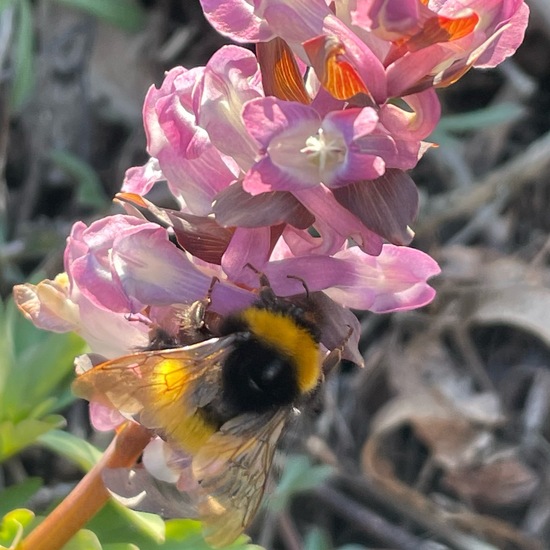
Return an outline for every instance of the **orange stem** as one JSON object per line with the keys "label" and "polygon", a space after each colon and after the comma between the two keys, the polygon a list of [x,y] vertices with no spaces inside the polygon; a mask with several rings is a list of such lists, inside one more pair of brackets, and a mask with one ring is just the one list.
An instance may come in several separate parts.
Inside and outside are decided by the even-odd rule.
{"label": "orange stem", "polygon": [[128,467],[134,465],[144,448],[150,440],[151,436],[150,432],[140,425],[129,421],[117,434],[103,455],[100,461],[92,468],[73,490],[18,546],[18,550],[59,550],[105,505],[109,498],[109,494],[102,481],[102,471],[107,468]]}

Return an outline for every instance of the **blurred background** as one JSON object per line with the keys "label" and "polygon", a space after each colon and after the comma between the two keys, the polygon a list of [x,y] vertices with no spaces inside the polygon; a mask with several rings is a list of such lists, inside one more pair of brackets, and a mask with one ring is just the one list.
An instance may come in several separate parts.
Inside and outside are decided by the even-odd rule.
{"label": "blurred background", "polygon": [[[430,139],[440,146],[429,151],[412,174],[422,196],[413,245],[431,254],[442,265],[442,274],[433,282],[439,292],[432,305],[419,311],[387,315],[362,314],[362,346],[366,367],[362,371],[347,363],[330,380],[314,411],[300,420],[275,463],[282,480],[252,529],[253,540],[269,549],[395,548],[400,549],[550,549],[550,128],[550,3],[546,0],[529,0],[531,19],[524,43],[514,57],[492,71],[472,70],[448,90],[440,90],[444,118]],[[85,349],[78,337],[39,332],[17,314],[9,297],[13,284],[55,276],[61,270],[64,244],[74,220],[90,221],[118,210],[110,200],[120,187],[126,169],[147,161],[140,108],[149,85],[162,83],[163,73],[175,65],[201,66],[226,40],[215,33],[203,18],[198,0],[14,0],[0,3],[0,289],[3,300],[0,327],[0,518],[16,506],[44,513],[70,489],[108,441],[89,429],[86,404],[71,397],[72,358]],[[91,527],[100,543],[80,542],[75,548],[106,548],[121,541],[143,548],[207,548],[195,538],[162,543],[139,521],[116,509],[121,524],[113,528],[113,516],[99,516]]]}

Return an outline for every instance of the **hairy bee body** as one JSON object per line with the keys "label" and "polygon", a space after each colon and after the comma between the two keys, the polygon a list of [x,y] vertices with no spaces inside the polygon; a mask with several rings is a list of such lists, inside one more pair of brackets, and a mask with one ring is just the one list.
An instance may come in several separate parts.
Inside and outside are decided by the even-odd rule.
{"label": "hairy bee body", "polygon": [[[293,408],[318,386],[322,378],[318,328],[310,311],[290,300],[275,296],[269,287],[264,286],[257,302],[238,313],[222,319],[215,336],[191,345],[176,347],[177,339],[158,333],[152,340],[153,348],[103,363],[82,374],[75,380],[73,388],[77,395],[115,409],[133,417],[163,439],[178,456],[190,456],[189,467],[194,484],[186,484],[185,493],[176,494],[154,482],[137,507],[180,517],[197,517],[203,521],[207,541],[216,546],[230,543],[249,525],[261,501],[276,445]],[[114,492],[143,494],[144,472],[139,473],[140,484],[135,484],[135,470],[133,482],[128,475],[127,487]],[[179,497],[182,505],[165,502]]]}

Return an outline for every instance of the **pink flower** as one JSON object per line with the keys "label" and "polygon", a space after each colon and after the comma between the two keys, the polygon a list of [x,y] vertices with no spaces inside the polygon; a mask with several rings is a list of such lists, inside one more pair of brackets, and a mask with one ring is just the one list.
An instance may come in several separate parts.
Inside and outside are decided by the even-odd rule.
{"label": "pink flower", "polygon": [[198,78],[204,74],[204,67],[188,70],[178,67],[168,73],[160,89],[151,88],[146,97],[143,112],[148,144],[148,151],[153,159],[140,171],[133,169],[127,173],[123,191],[140,193],[147,192],[156,181],[166,179],[170,189],[183,207],[188,207],[194,214],[205,215],[210,214],[213,197],[236,178],[238,168],[233,160],[223,155],[212,144],[206,131],[197,125],[193,104],[192,92]]}
{"label": "pink flower", "polygon": [[389,97],[408,95],[432,87],[446,86],[457,80],[471,67],[494,67],[512,54],[522,42],[529,12],[524,0],[433,0],[429,2],[418,0],[340,0],[334,3],[334,14],[323,0],[259,0],[201,0],[204,10],[214,28],[238,41],[268,41],[276,36],[285,40],[299,57],[314,68],[321,83],[336,97],[349,98],[361,91],[381,104]]}
{"label": "pink flower", "polygon": [[[390,212],[386,224],[370,222],[371,213],[345,211],[351,207],[344,202],[331,209],[321,206],[314,193],[303,193],[322,185],[332,190],[358,183],[366,188],[389,168],[407,169],[415,165],[428,146],[422,141],[433,129],[439,117],[439,104],[432,90],[404,98],[410,109],[388,104],[377,110],[371,107],[351,107],[346,109],[343,101],[336,101],[319,87],[310,105],[264,96],[259,80],[259,67],[252,52],[232,45],[217,52],[204,68],[187,71],[181,68],[172,70],[159,90],[151,88],[145,102],[144,117],[152,158],[144,167],[129,170],[122,191],[140,194],[147,193],[157,180],[166,178],[170,189],[181,205],[182,216],[189,214],[204,218],[200,225],[228,227],[270,227],[287,223],[302,231],[313,225],[324,243],[316,242],[313,248],[338,250],[347,238],[353,237],[365,252],[379,254],[382,243],[381,236],[396,244],[408,244],[412,235],[408,228],[416,214],[417,192],[385,194],[383,200]],[[227,242],[221,245],[216,256],[199,254],[201,258],[218,264]],[[327,230],[333,223],[335,208],[339,211],[339,231],[331,236]],[[407,213],[397,222],[401,229],[396,234],[393,211]],[[180,244],[194,255],[197,248],[189,248],[188,239],[180,239]],[[189,225],[191,219],[177,221],[178,226]],[[323,192],[327,202],[335,203],[328,193]],[[380,201],[375,197],[371,202],[374,210]]]}
{"label": "pink flower", "polygon": [[243,112],[246,128],[259,144],[261,157],[243,179],[243,188],[252,195],[273,190],[307,189],[323,183],[329,187],[337,187],[358,179],[373,179],[384,173],[383,146],[378,146],[378,140],[373,138],[374,143],[369,150],[366,138],[375,131],[378,118],[373,108],[353,109],[332,112],[322,119],[313,108],[298,103],[281,101],[274,98],[263,98],[248,103]]}

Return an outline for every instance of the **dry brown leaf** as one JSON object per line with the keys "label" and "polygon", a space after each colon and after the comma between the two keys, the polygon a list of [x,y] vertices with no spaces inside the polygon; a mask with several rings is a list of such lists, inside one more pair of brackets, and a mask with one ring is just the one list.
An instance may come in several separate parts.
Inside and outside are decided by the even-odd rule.
{"label": "dry brown leaf", "polygon": [[470,468],[463,468],[448,472],[444,477],[443,482],[463,498],[471,501],[476,504],[484,506],[517,506],[523,504],[531,498],[539,483],[538,475],[516,457],[508,457]]}

